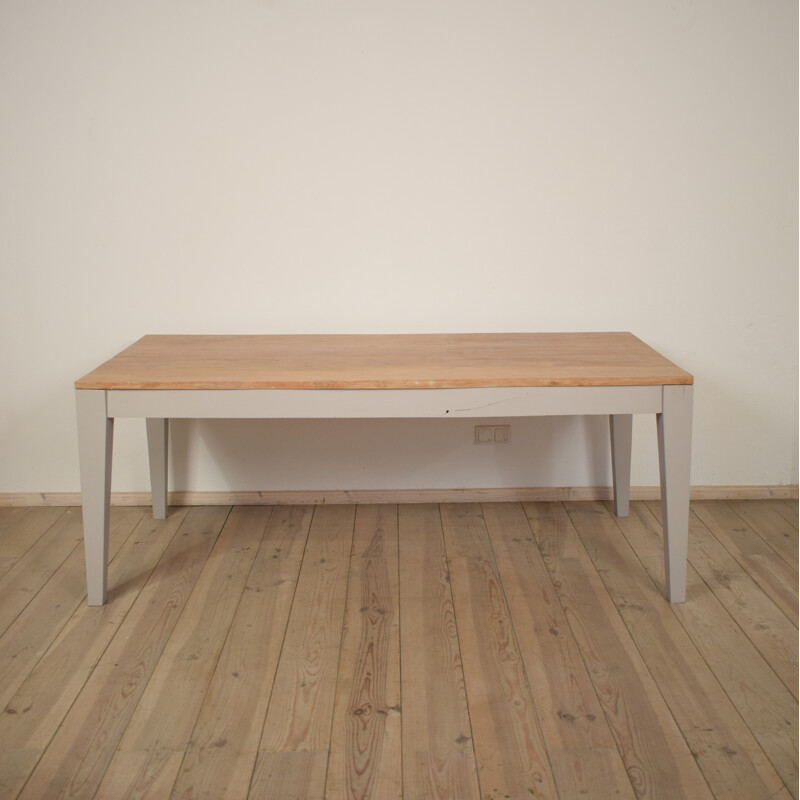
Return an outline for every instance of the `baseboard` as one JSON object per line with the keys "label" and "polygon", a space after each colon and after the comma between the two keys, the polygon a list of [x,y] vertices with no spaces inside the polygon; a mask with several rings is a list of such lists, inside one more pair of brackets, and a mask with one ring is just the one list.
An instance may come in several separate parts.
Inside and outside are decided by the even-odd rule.
{"label": "baseboard", "polygon": [[[169,493],[169,503],[176,506],[209,505],[279,505],[411,503],[452,502],[576,501],[605,500],[612,498],[612,488],[607,486],[593,487],[550,487],[528,488],[351,490],[228,491],[224,492],[178,491]],[[694,486],[691,490],[691,500],[798,499],[798,485],[753,486]],[[77,492],[24,492],[20,493],[0,493],[0,506],[77,506],[81,504],[81,495]],[[151,501],[150,492],[112,492],[111,505],[127,506],[149,505]],[[659,486],[636,486],[631,488],[631,500],[654,500],[660,497]]]}

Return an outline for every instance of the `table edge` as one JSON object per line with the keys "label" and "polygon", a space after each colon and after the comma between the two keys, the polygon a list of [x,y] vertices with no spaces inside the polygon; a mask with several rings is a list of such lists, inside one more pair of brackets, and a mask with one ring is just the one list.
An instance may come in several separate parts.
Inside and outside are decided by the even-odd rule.
{"label": "table edge", "polygon": [[357,389],[371,391],[403,389],[493,388],[556,387],[641,386],[674,385],[693,385],[694,377],[688,374],[684,376],[663,376],[645,379],[637,378],[619,378],[609,381],[599,378],[588,378],[580,381],[551,379],[547,380],[516,380],[487,382],[467,379],[443,381],[430,380],[424,381],[382,381],[368,380],[346,381],[256,381],[245,383],[237,381],[187,382],[138,381],[133,382],[88,380],[80,379],[75,382],[75,390],[201,390],[214,391],[237,390],[280,390],[284,389],[327,390],[348,390]]}

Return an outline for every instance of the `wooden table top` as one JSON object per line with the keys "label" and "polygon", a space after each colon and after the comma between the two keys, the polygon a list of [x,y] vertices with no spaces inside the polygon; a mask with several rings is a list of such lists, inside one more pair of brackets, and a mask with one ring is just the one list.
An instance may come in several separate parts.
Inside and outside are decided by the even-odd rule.
{"label": "wooden table top", "polygon": [[76,382],[76,389],[361,389],[635,385],[692,384],[693,377],[629,333],[517,333],[509,334],[295,335],[148,335]]}

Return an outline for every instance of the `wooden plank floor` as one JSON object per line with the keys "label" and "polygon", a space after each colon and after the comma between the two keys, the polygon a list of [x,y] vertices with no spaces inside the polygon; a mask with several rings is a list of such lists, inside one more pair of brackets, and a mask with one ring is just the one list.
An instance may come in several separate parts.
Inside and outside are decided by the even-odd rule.
{"label": "wooden plank floor", "polygon": [[627,519],[616,519],[607,504],[590,502],[355,506],[342,505],[174,508],[166,520],[153,520],[145,507],[112,509],[109,604],[99,609],[86,606],[80,509],[0,508],[0,798],[60,798],[305,798],[483,798],[708,798],[752,800],[798,797],[798,503],[780,500],[692,503],[687,603],[672,606],[665,601],[659,504],[635,502]]}

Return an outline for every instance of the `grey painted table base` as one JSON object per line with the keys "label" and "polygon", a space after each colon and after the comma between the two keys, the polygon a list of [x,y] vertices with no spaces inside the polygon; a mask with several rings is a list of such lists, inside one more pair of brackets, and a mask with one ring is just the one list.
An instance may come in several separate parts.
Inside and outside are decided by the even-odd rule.
{"label": "grey painted table base", "polygon": [[154,517],[165,518],[167,504],[168,423],[171,418],[465,418],[583,415],[605,415],[610,421],[615,511],[619,517],[628,514],[630,487],[632,415],[638,413],[656,414],[664,536],[666,597],[672,602],[684,602],[686,587],[693,386],[668,384],[649,386],[575,386],[503,388],[365,389],[304,389],[162,390],[76,389],[88,596],[88,605],[103,605],[106,599],[111,470],[114,420],[119,417],[146,418]]}

